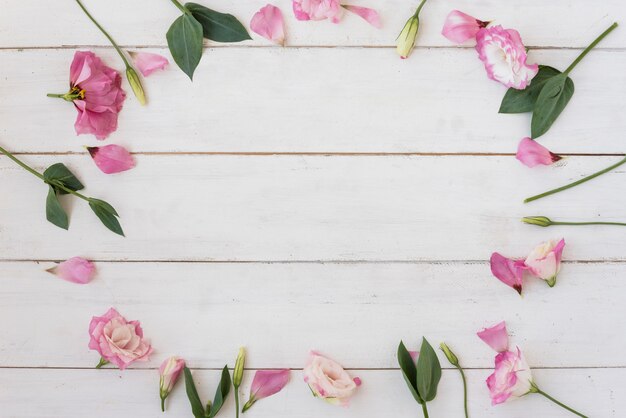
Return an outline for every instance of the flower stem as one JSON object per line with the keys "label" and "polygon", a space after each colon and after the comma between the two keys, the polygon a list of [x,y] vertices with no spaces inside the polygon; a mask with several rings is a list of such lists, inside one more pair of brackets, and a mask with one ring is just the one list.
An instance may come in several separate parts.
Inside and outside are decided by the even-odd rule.
{"label": "flower stem", "polygon": [[189,14],[189,12],[179,1],[175,0],[171,0],[174,5],[184,13],[187,14]]}
{"label": "flower stem", "polygon": [[414,15],[416,17],[418,17],[423,7],[427,0],[422,0],[417,9]]}
{"label": "flower stem", "polygon": [[584,418],[588,418],[587,416],[560,402],[546,393],[542,391],[538,388],[537,389],[536,387],[535,392],[543,396],[549,400],[567,410],[580,417]]}
{"label": "flower stem", "polygon": [[552,222],[552,225],[571,225],[575,226],[580,225],[605,225],[622,226],[626,226],[626,223],[612,222]]}
{"label": "flower stem", "polygon": [[428,409],[427,411],[426,401],[422,401],[424,402],[421,404],[424,417],[425,418],[429,418]]}
{"label": "flower stem", "polygon": [[235,393],[234,393],[236,408],[236,418],[239,418],[239,413],[240,407],[239,409],[240,404],[239,397],[239,387],[235,388]]}
{"label": "flower stem", "polygon": [[464,407],[465,417],[467,418],[469,417],[468,410],[467,388],[467,384],[465,374],[463,370],[460,366],[456,366],[459,371],[461,375],[463,383],[464,397]]}
{"label": "flower stem", "polygon": [[543,193],[530,197],[524,200],[524,203],[528,203],[559,192],[563,191],[581,184],[593,179],[614,169],[626,163],[626,157],[620,161],[602,170],[597,172],[577,181],[570,183],[566,185]]}
{"label": "flower stem", "polygon": [[569,74],[584,57],[600,42],[611,32],[619,25],[615,22],[590,44],[572,63],[564,72],[565,75]]}
{"label": "flower stem", "polygon": [[161,408],[162,412],[165,412],[165,398],[161,397]]}
{"label": "flower stem", "polygon": [[104,365],[109,364],[109,361],[108,361],[101,357],[99,362],[96,366],[95,368],[98,369],[102,368]]}
{"label": "flower stem", "polygon": [[123,52],[117,44],[113,39],[107,32],[95,19],[88,11],[81,2],[80,0],[76,0],[76,1],[80,7],[87,16],[96,26],[107,38],[111,43],[118,53],[124,62],[126,68],[131,68],[131,67],[126,57]]}

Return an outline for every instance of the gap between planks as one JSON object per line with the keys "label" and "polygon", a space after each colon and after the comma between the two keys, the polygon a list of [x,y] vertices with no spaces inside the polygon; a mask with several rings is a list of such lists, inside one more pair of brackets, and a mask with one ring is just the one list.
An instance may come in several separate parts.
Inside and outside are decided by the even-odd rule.
{"label": "gap between planks", "polygon": [[[52,366],[47,367],[37,366],[0,366],[0,370],[6,369],[15,370],[95,370],[95,367],[84,367]],[[626,369],[626,366],[578,366],[556,367],[545,366],[541,367],[530,367],[534,370],[587,370],[610,369]],[[346,367],[345,370],[354,371],[400,371],[400,368],[352,368]],[[218,367],[213,368],[193,367],[189,370],[208,371],[220,371],[224,368]],[[159,367],[148,367],[146,368],[130,368],[124,369],[130,371],[142,371],[159,370]],[[494,368],[468,367],[463,367],[463,370],[491,371]],[[250,368],[246,367],[245,370],[253,371],[258,370],[280,370],[277,368]],[[120,371],[119,369],[111,368],[103,368],[99,370]],[[442,367],[442,370],[458,370],[454,367]],[[302,368],[288,368],[292,371],[302,371]],[[234,370],[230,366],[228,370]]]}
{"label": "gap between planks", "polygon": [[[99,263],[128,263],[147,264],[151,263],[209,264],[265,264],[269,265],[276,264],[311,264],[320,265],[330,264],[347,265],[370,264],[374,265],[385,264],[428,265],[436,265],[459,264],[463,265],[480,264],[487,264],[490,260],[207,260],[197,259],[193,260],[175,259],[168,260],[158,259],[145,260],[123,259],[97,259],[95,258],[90,260]],[[584,265],[591,264],[626,264],[626,259],[611,259],[609,260],[562,260],[563,264],[573,265],[580,264]],[[58,259],[0,259],[0,264],[5,263],[53,263],[63,261]]]}
{"label": "gap between planks", "polygon": [[[269,151],[261,152],[207,152],[197,151],[187,152],[183,151],[179,152],[163,152],[139,151],[130,153],[134,155],[159,156],[178,156],[195,155],[218,156],[299,156],[326,157],[330,156],[345,157],[373,157],[419,156],[434,157],[446,156],[455,157],[515,157],[515,153],[461,152],[441,152],[437,153],[421,152],[315,152],[273,152]],[[11,153],[15,155],[36,156],[56,156],[87,155],[87,152],[76,152],[72,151],[62,152],[23,152],[17,151]],[[559,155],[566,157],[623,157],[625,153],[560,153]]]}

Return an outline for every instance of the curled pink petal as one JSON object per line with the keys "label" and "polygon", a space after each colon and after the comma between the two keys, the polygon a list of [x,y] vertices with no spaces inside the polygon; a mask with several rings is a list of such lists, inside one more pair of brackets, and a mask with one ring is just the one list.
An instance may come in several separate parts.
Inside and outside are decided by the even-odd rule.
{"label": "curled pink petal", "polygon": [[506,327],[505,320],[493,326],[483,330],[477,333],[478,337],[491,347],[491,348],[500,353],[508,350],[509,346],[509,339]]}
{"label": "curled pink petal", "polygon": [[376,10],[370,8],[357,6],[347,5],[342,5],[345,9],[356,14],[365,20],[373,26],[380,29],[382,26],[379,15]]}
{"label": "curled pink petal", "polygon": [[255,401],[261,399],[274,395],[283,389],[289,381],[290,377],[290,369],[283,369],[281,370],[258,370],[255,375],[251,386],[250,397],[255,399]]}
{"label": "curled pink petal", "polygon": [[520,295],[522,292],[523,278],[524,272],[527,268],[525,264],[522,260],[515,260],[507,258],[496,252],[494,252],[490,259],[490,265],[492,274],[502,282],[516,290]]}
{"label": "curled pink petal", "polygon": [[164,57],[158,54],[142,52],[131,52],[130,54],[132,58],[135,65],[139,70],[144,77],[147,77],[157,70],[163,70],[169,65],[169,61]]}
{"label": "curled pink petal", "polygon": [[543,146],[529,137],[525,137],[519,142],[516,158],[525,165],[532,168],[538,165],[550,165],[563,158],[551,152]]}
{"label": "curled pink petal", "polygon": [[131,154],[124,148],[120,146],[111,144],[103,147],[88,147],[87,149],[99,169],[106,174],[112,174],[132,169],[135,165],[135,161]]}
{"label": "curled pink petal", "polygon": [[56,275],[64,280],[74,283],[81,284],[89,283],[93,279],[95,272],[95,266],[92,262],[80,257],[73,257],[48,270],[47,271]]}
{"label": "curled pink petal", "polygon": [[453,10],[448,14],[442,30],[442,35],[452,42],[460,45],[470,39],[474,39],[479,30],[487,26],[489,22],[484,22],[477,19],[458,10]]}
{"label": "curled pink petal", "polygon": [[251,30],[267,39],[280,45],[284,44],[285,35],[284,34],[284,22],[281,10],[277,7],[271,4],[267,4],[254,14],[251,20],[250,25]]}

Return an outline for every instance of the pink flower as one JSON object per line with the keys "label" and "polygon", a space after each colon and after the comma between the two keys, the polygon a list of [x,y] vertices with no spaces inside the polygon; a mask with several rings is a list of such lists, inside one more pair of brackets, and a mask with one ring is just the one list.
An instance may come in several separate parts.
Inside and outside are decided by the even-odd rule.
{"label": "pink flower", "polygon": [[92,262],[80,257],[73,257],[46,271],[54,274],[63,279],[70,282],[80,284],[85,284],[91,281],[95,273],[95,266]]}
{"label": "pink flower", "polygon": [[342,5],[345,9],[356,14],[365,20],[373,26],[380,29],[382,26],[379,15],[376,10],[370,8],[357,6],[347,5]]}
{"label": "pink flower", "polygon": [[336,362],[314,351],[312,351],[303,372],[305,381],[315,396],[321,398],[334,405],[347,406],[350,398],[361,384],[360,378],[353,378]]}
{"label": "pink flower", "polygon": [[486,27],[489,22],[485,22],[477,19],[458,10],[453,10],[448,14],[442,30],[442,35],[452,42],[459,44],[466,42],[467,40],[475,38],[479,30]]}
{"label": "pink flower", "polygon": [[113,174],[131,169],[135,166],[135,162],[131,154],[123,147],[116,145],[109,145],[102,147],[87,147],[88,151],[99,169],[106,174]]}
{"label": "pink flower", "polygon": [[173,389],[185,365],[185,361],[182,359],[175,356],[172,356],[164,360],[159,369],[160,378],[159,387],[159,392],[161,400],[161,405],[162,411],[166,410],[163,403]]}
{"label": "pink flower", "polygon": [[477,333],[478,337],[491,347],[491,348],[497,352],[503,352],[508,350],[509,344],[509,339],[506,327],[505,320],[489,328],[486,328],[481,331]]}
{"label": "pink flower", "polygon": [[271,41],[272,41],[283,46],[285,37],[284,32],[284,24],[282,12],[279,8],[270,4],[268,4],[253,15],[250,24],[250,28],[256,33]]}
{"label": "pink flower", "polygon": [[560,268],[562,254],[565,244],[564,238],[557,242],[549,241],[541,244],[534,249],[528,256],[525,261],[525,264],[533,275],[546,281],[550,287],[554,287]]}
{"label": "pink flower", "polygon": [[511,29],[505,30],[499,25],[491,27],[485,28],[481,28],[476,35],[477,44],[475,49],[478,51],[479,57],[483,62],[489,78],[516,89],[523,89],[530,84],[531,80],[538,72],[538,64],[529,65],[526,63],[527,57],[526,51],[518,32]]}
{"label": "pink flower", "polygon": [[534,140],[528,137],[524,137],[519,143],[516,158],[525,165],[532,168],[538,165],[550,165],[563,158],[555,154],[554,154]]}
{"label": "pink flower", "polygon": [[246,412],[256,401],[274,395],[283,389],[289,381],[290,375],[290,369],[283,369],[281,370],[258,370],[255,374],[250,391],[250,398],[243,408],[242,412]]}
{"label": "pink flower", "polygon": [[76,51],[70,70],[70,91],[64,98],[73,102],[78,112],[78,116],[75,122],[75,129],[78,134],[93,134],[98,139],[102,140],[117,129],[118,114],[121,110],[125,99],[125,93],[121,87],[121,76],[117,71],[103,64],[101,60],[94,53],[86,51]]}
{"label": "pink flower", "polygon": [[526,269],[524,262],[520,260],[515,260],[507,258],[496,252],[494,252],[491,257],[490,262],[491,271],[494,276],[507,285],[513,288],[521,295],[522,291],[523,279],[524,272]]}
{"label": "pink flower", "polygon": [[148,340],[144,339],[142,329],[138,321],[128,321],[123,317],[114,309],[110,308],[102,317],[93,317],[90,323],[89,328],[90,339],[89,348],[99,352],[103,360],[114,364],[123,370],[136,361],[149,361],[149,356],[153,350]]}
{"label": "pink flower", "polygon": [[515,351],[505,351],[496,355],[495,360],[495,370],[486,380],[493,406],[507,401],[516,399],[529,393],[532,386],[532,373],[520,349],[517,346]]}
{"label": "pink flower", "polygon": [[299,20],[305,21],[312,20],[316,21],[319,20],[330,19],[334,23],[339,23],[342,13],[342,9],[339,0],[293,0],[293,9],[295,17]]}
{"label": "pink flower", "polygon": [[135,65],[139,70],[144,77],[147,77],[157,70],[163,70],[169,65],[169,61],[164,57],[158,54],[142,52],[129,52],[132,58]]}

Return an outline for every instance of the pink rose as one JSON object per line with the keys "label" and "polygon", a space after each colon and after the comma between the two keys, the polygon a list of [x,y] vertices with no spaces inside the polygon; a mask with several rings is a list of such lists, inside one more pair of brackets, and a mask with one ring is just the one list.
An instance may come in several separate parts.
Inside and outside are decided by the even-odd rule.
{"label": "pink rose", "polygon": [[165,411],[165,400],[173,389],[185,365],[185,361],[182,359],[175,356],[171,356],[162,363],[159,369],[160,378],[159,389],[159,393],[161,400],[161,405],[162,411]]}
{"label": "pink rose", "polygon": [[550,287],[554,287],[560,268],[562,254],[565,244],[564,238],[557,242],[549,241],[541,244],[534,249],[525,260],[525,264],[533,275],[546,281]]}
{"label": "pink rose", "polygon": [[315,397],[321,398],[334,405],[347,406],[350,398],[354,393],[362,381],[358,378],[353,378],[336,362],[314,351],[313,350],[303,371],[304,375],[304,380],[309,386]]}
{"label": "pink rose", "polygon": [[90,339],[89,348],[99,352],[103,360],[114,364],[123,370],[135,361],[149,361],[149,356],[153,351],[148,339],[144,339],[142,329],[138,321],[128,321],[114,309],[110,308],[102,317],[93,317],[90,323],[89,328]]}
{"label": "pink rose", "polygon": [[452,42],[459,44],[466,42],[467,40],[475,38],[479,30],[487,26],[489,22],[484,22],[462,12],[457,10],[453,10],[448,14],[442,30],[442,35]]}
{"label": "pink rose", "polygon": [[530,84],[531,80],[538,73],[538,65],[534,64],[530,65],[526,63],[527,57],[526,50],[519,34],[516,30],[509,29],[505,30],[499,25],[480,29],[476,35],[477,44],[476,47],[479,57],[484,64],[488,77],[505,85],[516,89],[523,89]]}
{"label": "pink rose", "polygon": [[342,9],[339,0],[293,0],[293,9],[295,17],[299,20],[305,21],[310,20],[323,20],[328,18],[334,23],[339,23],[342,13]]}

